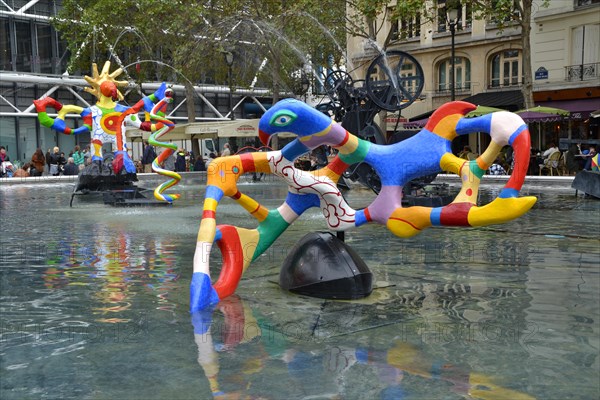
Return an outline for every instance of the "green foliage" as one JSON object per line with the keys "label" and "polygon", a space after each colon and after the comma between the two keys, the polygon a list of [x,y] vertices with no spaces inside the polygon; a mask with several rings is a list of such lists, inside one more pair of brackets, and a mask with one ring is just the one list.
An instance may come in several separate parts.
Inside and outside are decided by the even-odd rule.
{"label": "green foliage", "polygon": [[[325,65],[330,56],[339,61],[345,52],[344,1],[332,0],[324,7],[322,1],[310,0],[183,0],[177,1],[155,0],[89,0],[83,3],[78,0],[64,0],[61,12],[54,25],[68,44],[71,55],[71,71],[89,73],[92,62],[102,65],[106,59],[116,63],[115,54],[126,68],[129,79],[168,80],[176,82],[187,80],[196,83],[227,84],[228,70],[224,57],[226,50],[234,54],[233,73],[235,86],[249,86],[255,76],[259,74],[258,86],[269,87],[275,76],[284,89],[297,87],[298,69],[308,62],[314,65]],[[137,59],[153,61],[142,62],[139,73],[135,67]],[[260,66],[266,58],[267,67],[260,70]]]}

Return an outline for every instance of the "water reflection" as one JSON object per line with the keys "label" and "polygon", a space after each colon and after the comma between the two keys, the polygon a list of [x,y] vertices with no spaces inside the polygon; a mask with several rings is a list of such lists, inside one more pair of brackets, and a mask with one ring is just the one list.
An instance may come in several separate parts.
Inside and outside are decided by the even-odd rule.
{"label": "water reflection", "polygon": [[65,232],[65,237],[56,242],[49,242],[47,251],[50,256],[47,260],[48,266],[42,274],[45,286],[50,289],[60,289],[69,286],[86,286],[91,292],[97,304],[92,307],[93,314],[97,316],[96,321],[107,323],[124,323],[132,321],[125,312],[131,308],[139,287],[145,287],[157,296],[157,309],[172,312],[175,306],[168,301],[168,295],[178,277],[176,270],[177,252],[176,246],[163,243],[159,240],[146,236],[142,244],[136,244],[131,234],[125,231],[109,231],[105,225],[96,224],[93,230],[94,234],[89,242],[84,241],[90,237],[76,238]]}
{"label": "water reflection", "polygon": [[[427,331],[432,327],[422,323],[401,324],[400,334],[384,346],[371,345],[352,347],[325,340],[317,351],[311,342],[276,329],[268,319],[254,317],[253,310],[239,296],[234,295],[225,299],[212,310],[206,310],[193,314],[191,319],[194,330],[194,338],[198,351],[197,361],[208,381],[214,398],[241,398],[259,396],[263,398],[278,398],[277,392],[270,393],[266,387],[254,388],[257,382],[270,381],[273,367],[279,371],[274,390],[284,381],[290,394],[298,390],[293,398],[337,398],[348,394],[352,398],[372,398],[395,399],[425,395],[428,399],[433,394],[422,387],[434,380],[439,387],[440,381],[452,394],[483,399],[532,399],[528,394],[502,386],[492,377],[475,370],[465,363],[453,361],[430,354],[426,345],[428,338],[434,342],[445,340],[455,341],[457,332],[444,332],[439,324],[434,332]],[[352,385],[353,377],[361,376],[360,392]],[[243,361],[233,368],[229,362],[243,354]],[[477,340],[474,331],[460,338],[467,341]],[[436,337],[429,337],[432,332]]]}

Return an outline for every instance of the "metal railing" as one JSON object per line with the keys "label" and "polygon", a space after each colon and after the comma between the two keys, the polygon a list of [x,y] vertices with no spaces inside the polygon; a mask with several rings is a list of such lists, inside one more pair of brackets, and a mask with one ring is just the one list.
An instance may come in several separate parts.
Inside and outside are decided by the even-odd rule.
{"label": "metal railing", "polygon": [[[435,92],[436,95],[446,95],[450,94],[451,90],[451,84],[447,83],[448,84],[438,84],[436,89]],[[455,92],[463,94],[465,92],[470,92],[472,88],[471,82],[467,82],[465,83],[459,84],[455,84]]]}
{"label": "metal railing", "polygon": [[586,80],[595,79],[600,77],[600,63],[589,63],[587,64],[583,64],[567,66],[565,68],[566,75],[565,80],[569,81]]}

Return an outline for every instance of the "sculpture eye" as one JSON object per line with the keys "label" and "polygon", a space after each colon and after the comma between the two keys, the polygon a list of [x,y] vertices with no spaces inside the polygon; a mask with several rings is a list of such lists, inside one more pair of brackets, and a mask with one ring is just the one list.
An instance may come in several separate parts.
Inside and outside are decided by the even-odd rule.
{"label": "sculpture eye", "polygon": [[297,116],[297,115],[292,112],[288,110],[282,110],[278,112],[271,118],[270,124],[275,126],[282,127],[286,126],[290,124],[296,120]]}

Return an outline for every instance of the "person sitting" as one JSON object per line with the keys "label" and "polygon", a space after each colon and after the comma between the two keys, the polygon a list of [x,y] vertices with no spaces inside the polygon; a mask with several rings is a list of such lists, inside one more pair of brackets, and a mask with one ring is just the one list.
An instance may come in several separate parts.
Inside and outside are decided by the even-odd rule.
{"label": "person sitting", "polygon": [[19,168],[14,172],[13,177],[21,177],[21,178],[30,176],[30,171],[31,165],[30,163],[26,163],[21,167]]}
{"label": "person sitting", "polygon": [[209,165],[214,159],[218,158],[217,157],[216,154],[213,152],[212,151],[209,155],[208,159],[206,161],[205,166],[207,170]]}
{"label": "person sitting", "polygon": [[13,166],[8,155],[4,146],[0,146],[0,177],[6,176],[11,177],[13,173]]}
{"label": "person sitting", "polygon": [[477,154],[472,152],[470,146],[464,146],[463,151],[461,151],[458,155],[458,157],[467,160],[473,160],[477,158]]}
{"label": "person sitting", "polygon": [[592,170],[592,160],[597,153],[595,147],[590,145],[587,154],[585,154],[585,159],[586,161],[583,168],[585,170]]}
{"label": "person sitting", "polygon": [[553,157],[553,154],[560,153],[560,151],[553,141],[549,143],[549,148],[542,153],[540,157],[537,158],[540,171],[545,168],[550,169],[558,167],[558,158]]}
{"label": "person sitting", "polygon": [[68,176],[78,175],[79,171],[79,167],[74,163],[74,159],[73,157],[69,157],[66,164],[63,169],[63,175],[70,175]]}
{"label": "person sitting", "polygon": [[42,176],[46,163],[45,157],[43,151],[39,147],[34,153],[31,158],[31,167],[29,172],[31,176]]}
{"label": "person sitting", "polygon": [[549,146],[550,147],[541,154],[543,155],[541,155],[544,161],[544,162],[554,153],[560,151],[554,142],[550,142]]}
{"label": "person sitting", "polygon": [[489,170],[489,174],[492,175],[505,175],[507,174],[505,169],[501,166],[501,161],[498,157],[490,167]]}

